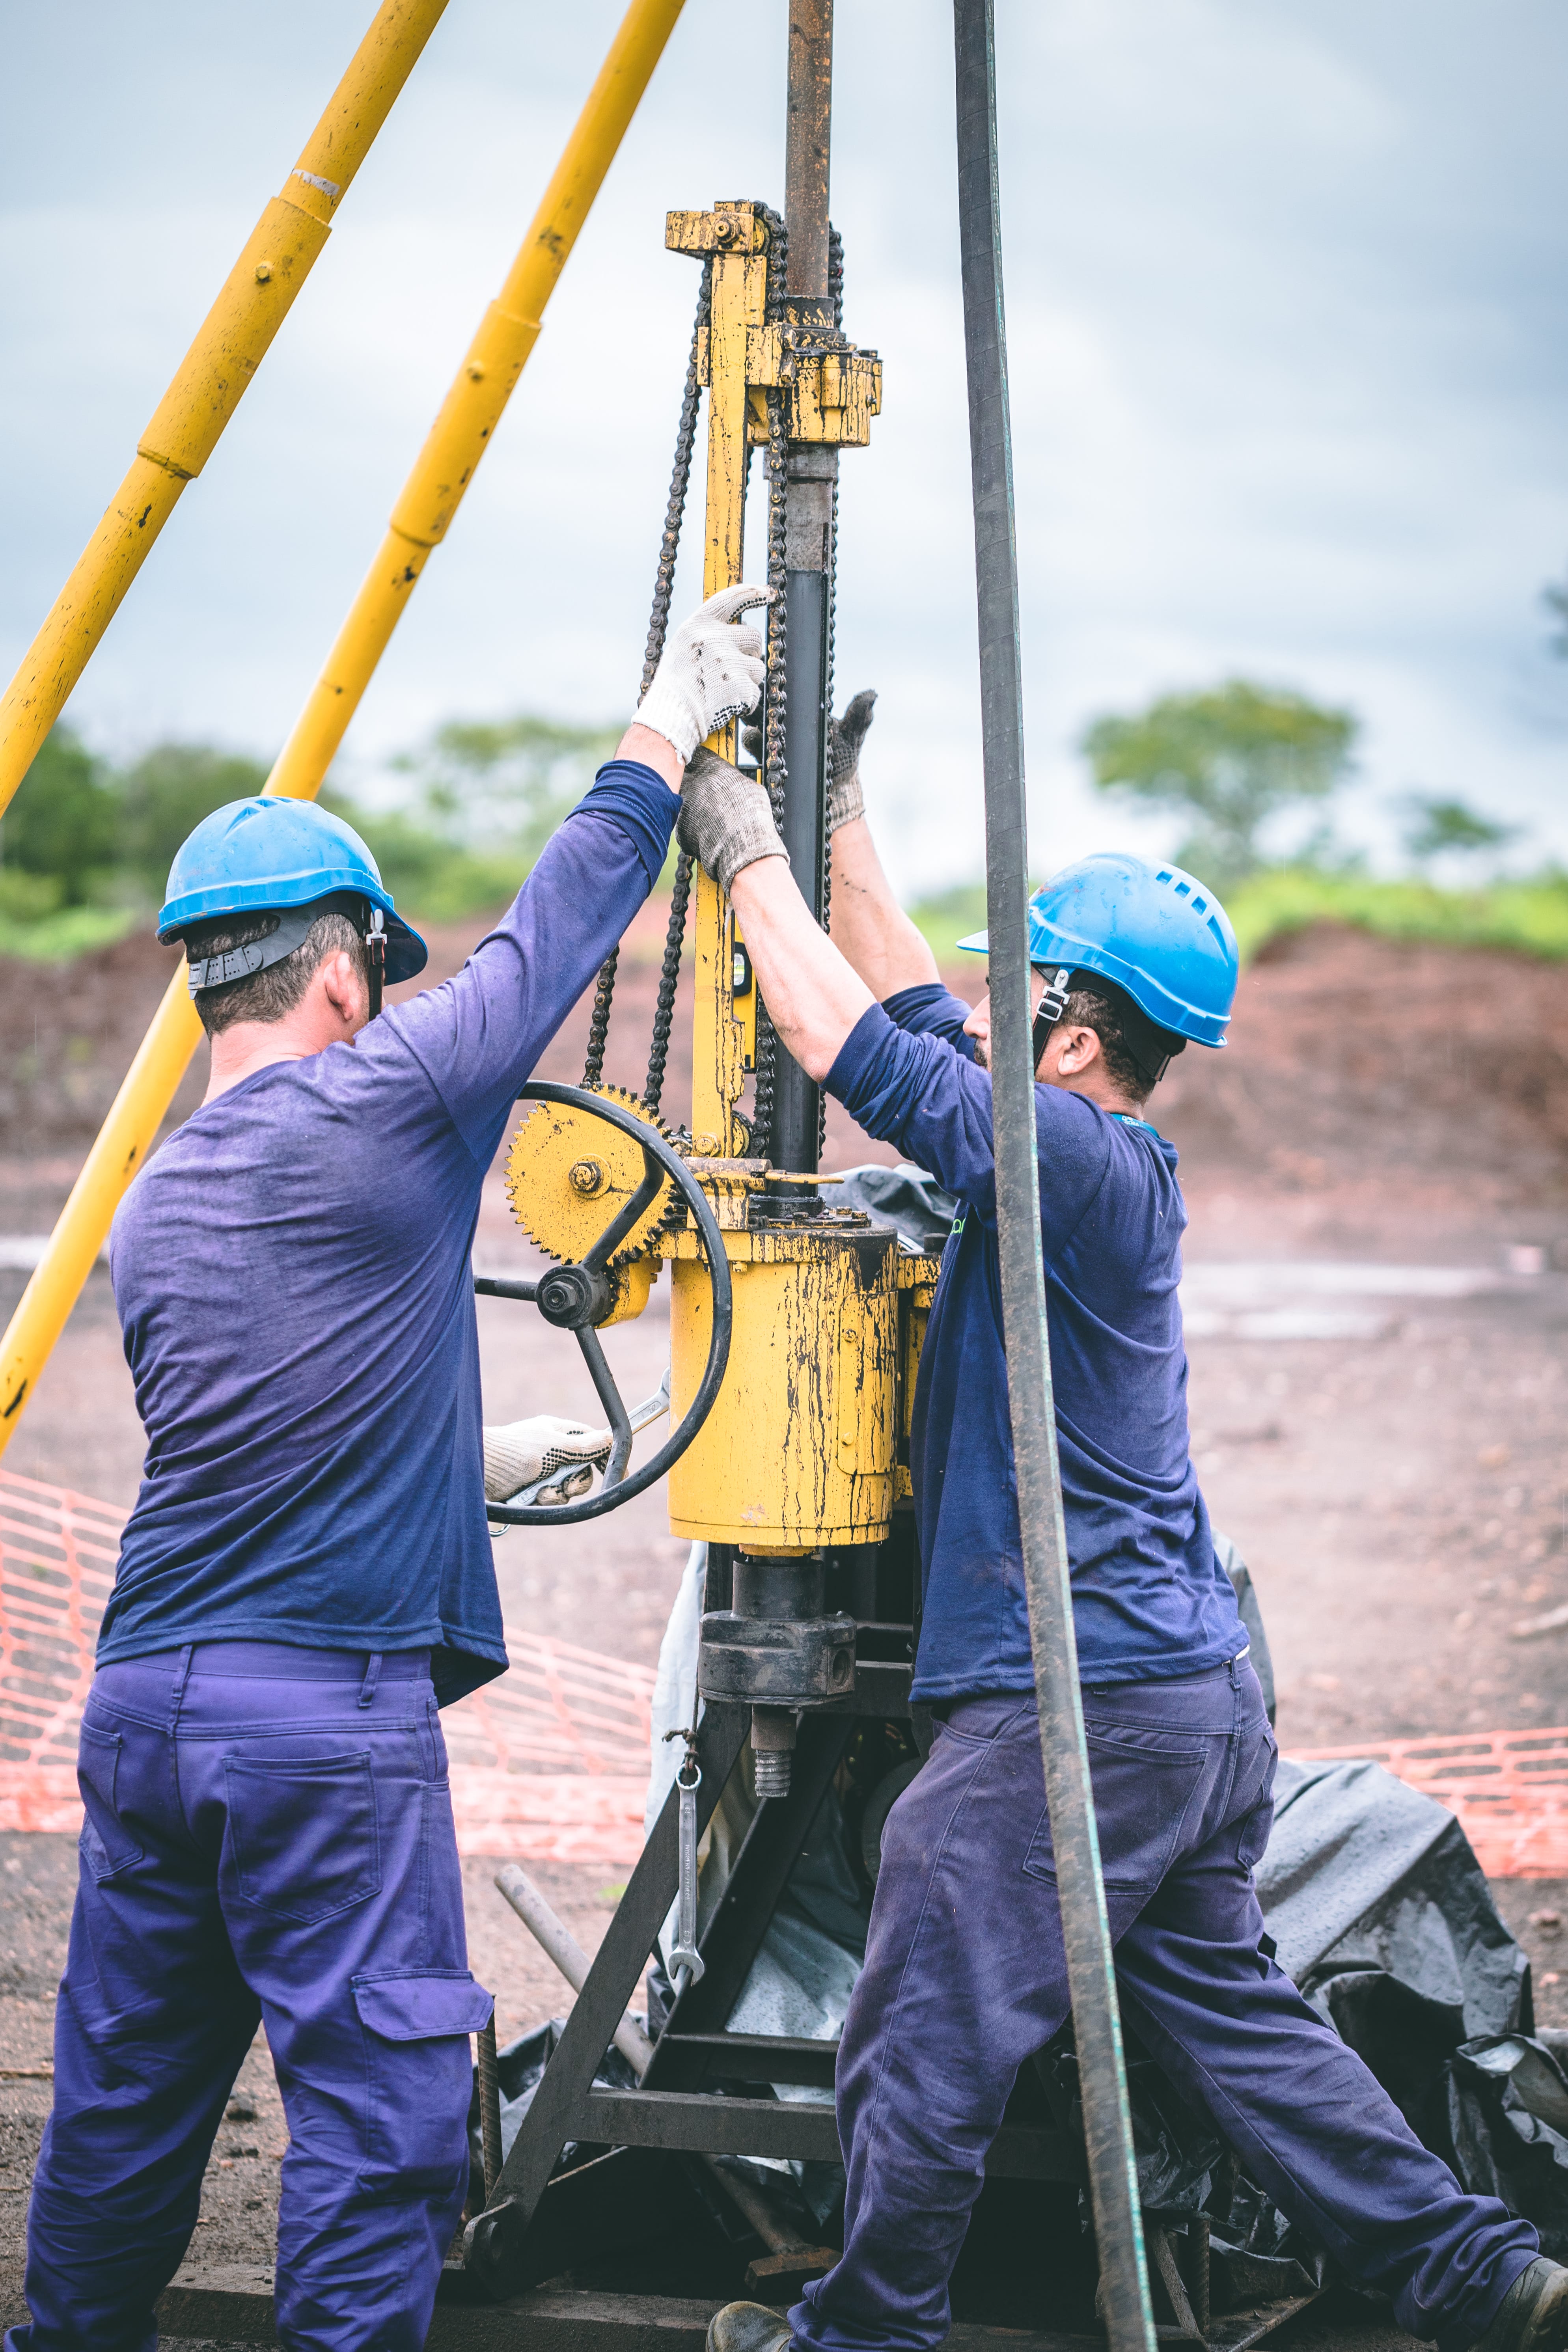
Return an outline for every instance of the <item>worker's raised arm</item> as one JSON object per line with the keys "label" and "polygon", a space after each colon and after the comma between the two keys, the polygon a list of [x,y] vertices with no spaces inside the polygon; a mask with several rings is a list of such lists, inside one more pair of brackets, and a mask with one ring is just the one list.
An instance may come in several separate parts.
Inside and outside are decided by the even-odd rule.
{"label": "worker's raised arm", "polygon": [[824,1078],[853,1026],[874,1001],[869,990],[813,918],[795,885],[765,789],[755,780],[704,750],[688,768],[680,813],[680,845],[715,877],[733,903],[770,1017],[785,1047],[815,1080]]}
{"label": "worker's raised arm", "polygon": [[832,940],[881,1003],[905,989],[935,982],[939,974],[928,943],[897,901],[885,874],[866,816],[858,764],[878,695],[868,688],[857,694],[830,730],[826,823],[829,835],[832,879],[829,928]]}
{"label": "worker's raised arm", "polygon": [[762,633],[739,616],[767,598],[767,591],[740,585],[712,597],[673,634],[636,719],[581,803],[557,828],[510,910],[452,980],[392,1012],[383,1044],[372,1026],[361,1051],[412,1049],[475,1155],[489,1159],[514,1097],[547,1045],[647,896],[664,864],[686,762],[703,736],[757,703],[763,674]]}

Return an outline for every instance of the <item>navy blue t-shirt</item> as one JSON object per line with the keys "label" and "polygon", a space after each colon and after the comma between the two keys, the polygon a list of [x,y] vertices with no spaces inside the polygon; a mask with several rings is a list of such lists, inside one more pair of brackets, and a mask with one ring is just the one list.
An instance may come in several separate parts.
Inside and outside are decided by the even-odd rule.
{"label": "navy blue t-shirt", "polygon": [[[1209,1517],[1190,1462],[1186,1410],[1187,1373],[1177,1292],[1184,1216],[1173,1148],[1143,1121],[1125,1121],[1060,1088],[1036,1087],[1041,1213],[1051,1361],[1080,1674],[1087,1684],[1169,1679],[1221,1665],[1247,1645],[1231,1585],[1215,1560]],[[862,1015],[825,1083],[871,1136],[894,1144],[960,1199],[923,1346],[914,1406],[910,1460],[925,1597],[912,1696],[927,1703],[989,1691],[1034,1690],[1009,1412],[995,1220],[991,1084],[962,1031],[969,1009],[935,983],[904,991]]]}
{"label": "navy blue t-shirt", "polygon": [[453,979],[384,1013],[351,1043],[259,1070],[193,1114],[132,1184],[112,1223],[110,1271],[148,1452],[97,1650],[100,1664],[216,1637],[386,1651],[431,1647],[437,1696],[450,1701],[504,1670],[507,1661],[484,1498],[479,1360],[470,1255],[482,1187],[521,1086],[647,895],[662,865],[679,802],[651,769],[613,761],[552,837],[508,915]]}

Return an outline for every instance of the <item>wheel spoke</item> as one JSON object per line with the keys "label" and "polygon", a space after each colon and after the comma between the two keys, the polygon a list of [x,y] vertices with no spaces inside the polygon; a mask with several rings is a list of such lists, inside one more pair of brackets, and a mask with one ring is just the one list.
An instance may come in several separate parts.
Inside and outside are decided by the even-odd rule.
{"label": "wheel spoke", "polygon": [[595,1330],[582,1328],[575,1335],[615,1440],[601,1484],[605,1489],[619,1484],[625,1475],[633,1442],[633,1427]]}
{"label": "wheel spoke", "polygon": [[592,1274],[603,1271],[610,1256],[654,1202],[667,1177],[657,1158],[644,1146],[646,1173],[643,1181],[629,1201],[579,1262]]}

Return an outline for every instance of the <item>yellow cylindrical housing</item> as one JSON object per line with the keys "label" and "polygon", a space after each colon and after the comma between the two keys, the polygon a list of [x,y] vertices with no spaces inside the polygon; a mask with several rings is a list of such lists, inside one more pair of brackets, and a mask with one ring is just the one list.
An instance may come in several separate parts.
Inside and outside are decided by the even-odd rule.
{"label": "yellow cylindrical housing", "polygon": [[[897,1444],[898,1336],[896,1237],[885,1228],[849,1232],[805,1223],[724,1233],[733,1285],[734,1325],[728,1370],[714,1407],[696,1439],[668,1474],[671,1534],[765,1551],[881,1541],[889,1530]],[[702,1378],[711,1330],[711,1287],[693,1235],[682,1233],[672,1241],[671,1426],[677,1425]]]}
{"label": "yellow cylindrical housing", "polygon": [[281,192],[268,205],[138,445],[138,457],[0,701],[0,812],[6,806],[67,701],[184,487],[209,457],[328,236],[331,216],[445,9],[447,0],[384,0]]}

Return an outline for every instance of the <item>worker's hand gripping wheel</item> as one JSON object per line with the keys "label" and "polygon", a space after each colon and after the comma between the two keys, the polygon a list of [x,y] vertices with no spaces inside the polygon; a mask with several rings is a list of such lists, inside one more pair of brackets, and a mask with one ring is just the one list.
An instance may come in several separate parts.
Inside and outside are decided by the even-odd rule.
{"label": "worker's hand gripping wheel", "polygon": [[[558,1105],[605,1122],[640,1146],[645,1172],[641,1183],[576,1260],[553,1266],[535,1283],[477,1277],[477,1294],[532,1301],[550,1323],[576,1336],[614,1441],[599,1491],[577,1500],[555,1504],[486,1504],[489,1519],[500,1525],[556,1526],[588,1520],[617,1507],[658,1481],[692,1443],[717,1398],[728,1362],[732,1322],[731,1276],[716,1216],[698,1180],[662,1131],[621,1102],[589,1089],[540,1081],[521,1090],[519,1102]],[[689,1409],[664,1444],[635,1472],[626,1471],[635,1432],[595,1327],[609,1316],[616,1301],[613,1271],[628,1236],[644,1224],[663,1192],[690,1210],[701,1243],[712,1291],[711,1339],[703,1375]]]}

